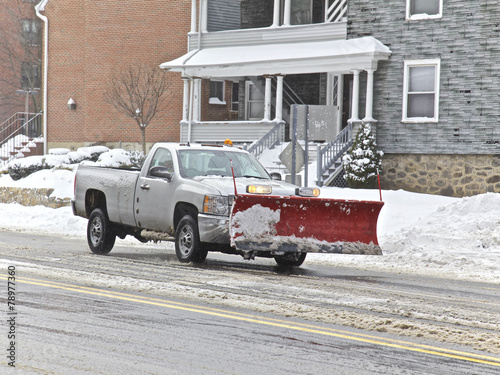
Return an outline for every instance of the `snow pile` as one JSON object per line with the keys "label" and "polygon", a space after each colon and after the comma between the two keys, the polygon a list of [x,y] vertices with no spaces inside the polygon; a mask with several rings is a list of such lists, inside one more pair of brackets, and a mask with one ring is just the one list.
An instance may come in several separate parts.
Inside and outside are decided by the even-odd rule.
{"label": "snow pile", "polygon": [[42,206],[37,206],[27,207],[14,203],[12,204],[0,204],[0,230],[10,230],[51,235],[55,235],[77,237],[84,237],[86,233],[87,220],[80,217],[73,216],[71,207],[64,207],[56,209],[52,209]]}
{"label": "snow pile", "polygon": [[233,216],[234,222],[232,237],[236,237],[243,236],[247,239],[257,241],[262,238],[266,238],[275,234],[276,234],[275,227],[276,223],[280,221],[280,209],[274,211],[267,207],[263,207],[259,204],[237,213]]}
{"label": "snow pile", "polygon": [[[51,195],[51,197],[63,199],[73,197],[73,188],[75,172],[71,170],[61,169],[43,169],[28,176],[22,179],[15,181],[8,174],[0,175],[0,187],[34,188],[54,188],[54,191]],[[1,215],[3,218],[3,209]]]}

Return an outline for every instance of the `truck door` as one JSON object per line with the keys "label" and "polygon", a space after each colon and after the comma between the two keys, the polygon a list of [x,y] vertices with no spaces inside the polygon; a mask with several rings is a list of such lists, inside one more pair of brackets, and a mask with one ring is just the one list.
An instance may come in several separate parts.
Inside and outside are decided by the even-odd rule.
{"label": "truck door", "polygon": [[150,163],[139,178],[136,186],[135,213],[137,225],[144,229],[166,232],[171,232],[173,224],[173,206],[172,199],[175,188],[175,178],[159,177],[155,177],[151,175],[151,169],[158,166],[168,168],[174,177],[179,172],[174,170],[174,165],[171,152],[163,148],[158,148],[155,153]]}

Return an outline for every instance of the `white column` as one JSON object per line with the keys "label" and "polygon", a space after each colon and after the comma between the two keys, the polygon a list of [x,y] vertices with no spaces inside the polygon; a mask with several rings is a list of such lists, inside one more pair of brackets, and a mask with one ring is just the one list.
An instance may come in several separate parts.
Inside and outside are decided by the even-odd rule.
{"label": "white column", "polygon": [[184,85],[183,90],[183,104],[182,121],[187,123],[189,116],[189,78],[185,77],[182,77]]}
{"label": "white column", "polygon": [[200,16],[201,18],[201,31],[203,32],[207,32],[208,16],[207,18],[208,8],[208,0],[201,0],[202,2],[202,8]]}
{"label": "white column", "polygon": [[192,0],[191,11],[191,32],[193,33],[197,31],[197,0]]}
{"label": "white column", "polygon": [[291,8],[291,0],[285,0],[284,9],[284,19],[283,26],[290,26]]}
{"label": "white column", "polygon": [[266,75],[265,80],[265,89],[264,116],[264,120],[266,121],[270,121],[271,119],[271,77]]}
{"label": "white column", "polygon": [[373,94],[374,78],[374,74],[375,70],[373,69],[367,69],[367,82],[366,99],[366,103],[365,118],[362,120],[365,122],[374,122],[373,115]]}
{"label": "white column", "polygon": [[353,70],[353,87],[351,111],[351,119],[349,119],[349,122],[360,122],[359,115],[359,79],[360,71],[358,70]]}
{"label": "white column", "polygon": [[201,107],[201,101],[200,97],[201,91],[201,80],[200,78],[196,78],[194,79],[194,83],[193,114],[193,121],[198,122],[200,121]]}
{"label": "white column", "polygon": [[284,76],[278,74],[277,79],[276,100],[276,120],[281,121],[282,121],[283,95],[283,82]]}
{"label": "white column", "polygon": [[[191,141],[192,126],[193,118],[193,112],[194,92],[194,83],[193,79],[189,79],[190,88],[189,93],[190,91],[189,110],[189,120],[188,125],[187,140],[186,140],[189,144]],[[185,141],[182,138],[181,141]]]}
{"label": "white column", "polygon": [[273,17],[273,22],[272,27],[278,27],[280,22],[280,0],[274,0]]}

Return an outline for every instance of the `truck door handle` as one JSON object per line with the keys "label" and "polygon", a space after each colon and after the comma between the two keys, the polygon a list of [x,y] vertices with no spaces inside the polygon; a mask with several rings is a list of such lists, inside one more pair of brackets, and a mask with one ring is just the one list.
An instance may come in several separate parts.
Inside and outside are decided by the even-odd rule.
{"label": "truck door handle", "polygon": [[150,188],[151,187],[147,184],[144,184],[140,185],[140,188],[143,190],[149,190]]}

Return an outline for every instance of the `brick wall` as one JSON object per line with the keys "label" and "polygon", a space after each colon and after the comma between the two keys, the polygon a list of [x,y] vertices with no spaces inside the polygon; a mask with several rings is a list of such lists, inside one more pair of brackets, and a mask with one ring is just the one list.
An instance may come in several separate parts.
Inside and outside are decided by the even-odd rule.
{"label": "brick wall", "polygon": [[231,102],[232,88],[232,81],[225,81],[224,88],[224,96],[225,104],[209,104],[210,94],[210,80],[202,80],[202,88],[201,97],[202,101],[201,106],[201,121],[229,121],[230,119]]}
{"label": "brick wall", "polygon": [[[141,63],[157,65],[183,55],[187,50],[187,35],[190,25],[191,0],[131,0],[126,3],[116,0],[106,0],[95,2],[72,0],[51,0],[45,11],[50,23],[49,32],[48,112],[48,135],[49,147],[67,146],[75,148],[82,145],[98,143],[116,146],[120,142],[131,147],[138,147],[141,138],[139,129],[133,120],[119,113],[102,99],[105,88],[114,71],[133,63]],[[147,143],[179,140],[179,122],[182,117],[182,92],[183,84],[178,73],[165,73],[171,77],[172,83],[170,90],[173,98],[169,110],[156,116],[146,130]],[[76,110],[68,110],[67,103],[71,97],[77,104]]]}

